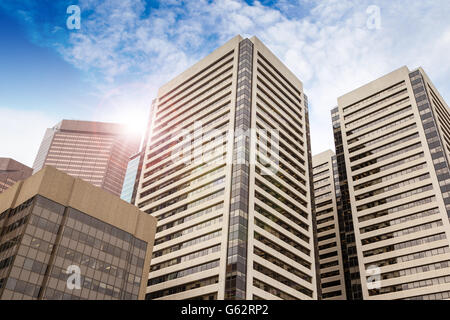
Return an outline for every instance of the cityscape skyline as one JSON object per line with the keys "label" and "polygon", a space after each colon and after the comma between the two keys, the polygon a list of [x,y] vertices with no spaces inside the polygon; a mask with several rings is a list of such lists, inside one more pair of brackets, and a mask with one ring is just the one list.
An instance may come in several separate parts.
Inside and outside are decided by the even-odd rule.
{"label": "cityscape skyline", "polygon": [[[152,299],[236,300],[395,299],[421,300],[446,299],[450,297],[449,217],[450,207],[449,195],[450,113],[448,106],[423,69],[399,68],[338,98],[338,106],[331,111],[337,156],[330,150],[312,157],[309,124],[308,96],[303,93],[303,83],[256,37],[248,39],[236,36],[159,89],[157,98],[152,101],[152,114],[148,123],[143,149],[137,154],[138,144],[134,139],[119,142],[120,147],[135,146],[122,161],[122,174],[130,177],[116,192],[115,202],[123,188],[129,202],[158,221],[155,238],[155,249],[146,290],[145,277],[140,280],[141,298]],[[64,120],[47,131],[34,165],[35,176],[13,186],[4,199],[13,199],[11,193],[55,168],[45,166],[48,155],[56,154],[56,165],[73,175],[73,167],[86,170],[95,155],[103,152],[99,144],[111,135],[123,134],[123,126],[94,122]],[[9,298],[18,299],[27,295],[40,299],[47,285],[38,286],[23,280],[3,278]],[[61,283],[56,291],[45,295],[48,299],[71,298],[70,290],[64,294]],[[106,291],[88,282],[88,288],[118,296],[120,289],[105,283]],[[12,216],[28,205],[24,203],[2,213],[2,217]],[[9,234],[19,222],[11,223],[7,218],[3,233]],[[0,268],[7,272],[15,255],[3,260]],[[44,179],[39,188],[57,188],[57,184]],[[112,154],[109,159],[116,163],[119,157]]]}
{"label": "cityscape skyline", "polygon": [[[450,22],[439,20],[450,14],[450,3],[442,2],[442,8],[413,1],[409,7],[368,0],[276,0],[122,1],[63,0],[55,4],[45,3],[45,11],[30,0],[0,2],[0,40],[9,39],[12,45],[0,52],[0,62],[11,79],[0,73],[0,118],[4,119],[0,149],[0,299],[228,300],[450,300],[450,106],[450,58]],[[13,32],[1,26],[19,26]],[[20,85],[28,91],[19,95]]]}
{"label": "cityscape skyline", "polygon": [[[305,92],[310,96],[312,144],[313,154],[334,148],[332,131],[327,129],[331,123],[327,116],[337,97],[363,84],[403,65],[424,67],[445,99],[449,101],[448,66],[441,64],[450,45],[450,28],[445,17],[449,13],[450,5],[445,0],[431,6],[415,0],[400,11],[396,5],[378,1],[300,1],[296,3],[284,1],[215,1],[207,5],[188,3],[184,5],[144,1],[134,3],[109,1],[105,3],[79,1],[82,17],[80,30],[68,30],[66,26],[68,0],[46,5],[46,10],[42,10],[26,1],[3,1],[0,5],[0,38],[9,45],[0,55],[0,59],[4,72],[0,77],[0,117],[21,119],[30,130],[23,130],[7,122],[7,137],[0,142],[4,154],[31,167],[33,159],[17,145],[26,144],[26,150],[37,150],[44,129],[63,119],[77,119],[113,122],[134,122],[136,127],[145,128],[151,101],[156,95],[157,88],[237,34],[258,36],[305,84]],[[369,21],[373,14],[373,6],[380,8],[380,26]],[[116,31],[131,39],[116,39],[106,36]],[[411,50],[407,44],[418,42],[422,45]],[[17,94],[24,86],[28,88],[28,95]],[[101,24],[108,26],[109,30],[98,30]],[[113,23],[109,16],[121,17]],[[168,34],[174,26],[180,31]],[[216,25],[210,23],[213,18],[220,22]],[[173,16],[172,11],[178,11],[180,16]],[[136,40],[136,49],[129,44]],[[131,61],[125,57],[138,57]]]}

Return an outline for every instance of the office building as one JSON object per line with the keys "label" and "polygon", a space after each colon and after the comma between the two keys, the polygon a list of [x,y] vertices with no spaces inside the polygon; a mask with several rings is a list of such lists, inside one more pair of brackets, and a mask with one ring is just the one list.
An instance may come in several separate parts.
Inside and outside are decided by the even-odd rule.
{"label": "office building", "polygon": [[33,170],[29,167],[25,165],[10,158],[0,158],[0,194],[7,189],[12,186],[17,182],[25,179],[31,176]]}
{"label": "office building", "polygon": [[323,300],[346,300],[345,280],[344,275],[342,253],[338,215],[338,205],[337,201],[340,191],[335,153],[330,150],[316,155],[312,157],[313,169],[313,175],[315,202],[315,212],[317,231],[318,250],[320,269],[320,282]]}
{"label": "office building", "polygon": [[96,186],[104,189],[120,197],[129,158],[138,152],[140,144],[140,137],[135,134],[130,134],[125,126],[117,124],[85,121],[63,120],[53,128],[47,129],[33,166],[34,174],[46,165],[52,166],[71,175],[82,179]]}
{"label": "office building", "polygon": [[237,36],[161,88],[154,103],[155,113],[149,135],[136,201],[139,208],[157,218],[158,225],[146,299],[248,299],[314,300],[318,298],[314,233],[311,177],[312,167],[309,134],[308,106],[302,83],[255,37],[247,39]]}
{"label": "office building", "polygon": [[80,179],[72,177],[51,167],[47,166],[36,174],[24,181],[18,183],[0,195],[0,300],[129,300],[144,299],[156,226],[156,219],[140,211],[136,207],[121,200],[117,197]]}
{"label": "office building", "polygon": [[[450,254],[449,247],[450,227],[449,223],[450,209],[450,176],[448,159],[450,155],[450,114],[448,106],[422,68],[412,71],[403,67],[339,98],[338,107],[332,111],[336,142],[337,161],[340,175],[345,174],[341,179],[346,187],[350,214],[344,216],[345,223],[349,222],[348,216],[352,216],[353,227],[347,229],[347,247],[356,246],[356,253],[350,250],[353,262],[359,265],[361,291],[364,299],[396,299],[419,300],[449,299],[450,295]],[[347,265],[348,274],[356,275],[352,265]]]}

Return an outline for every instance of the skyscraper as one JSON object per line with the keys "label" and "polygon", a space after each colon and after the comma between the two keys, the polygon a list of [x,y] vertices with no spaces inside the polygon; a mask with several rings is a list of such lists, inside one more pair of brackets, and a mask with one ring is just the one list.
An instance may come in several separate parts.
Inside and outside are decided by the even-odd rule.
{"label": "skyscraper", "polygon": [[315,200],[315,211],[317,230],[318,251],[320,267],[320,281],[322,294],[321,298],[325,300],[346,300],[346,293],[339,225],[338,212],[339,207],[338,201],[340,194],[340,189],[337,168],[337,161],[334,153],[330,150],[313,156],[313,176]]}
{"label": "skyscraper", "polygon": [[120,197],[129,158],[139,150],[140,139],[137,135],[129,133],[125,126],[119,124],[83,121],[64,120],[52,128],[47,129],[33,166],[34,174],[45,165],[49,165],[104,189]]}
{"label": "skyscraper", "polygon": [[1,193],[13,185],[17,182],[25,179],[32,175],[33,169],[21,163],[9,158],[0,158],[0,193]]}
{"label": "skyscraper", "polygon": [[449,248],[450,226],[450,175],[449,168],[450,144],[450,113],[447,105],[422,68],[412,71],[403,67],[343,96],[338,99],[338,107],[332,111],[340,177],[348,189],[349,206],[345,218],[347,224],[350,211],[353,227],[347,229],[347,246],[356,246],[356,254],[352,260],[359,265],[362,295],[364,299],[442,299],[450,297],[450,252]]}
{"label": "skyscraper", "polygon": [[302,83],[255,37],[248,39],[237,36],[161,88],[154,104],[155,112],[150,130],[136,202],[140,209],[158,218],[158,226],[150,275],[147,299],[317,299],[316,256],[313,233],[312,165],[309,139],[308,106]]}
{"label": "skyscraper", "polygon": [[74,178],[52,167],[45,167],[33,176],[18,183],[0,195],[0,300],[123,300],[130,300],[144,299],[156,226],[156,220],[115,196],[80,179]]}

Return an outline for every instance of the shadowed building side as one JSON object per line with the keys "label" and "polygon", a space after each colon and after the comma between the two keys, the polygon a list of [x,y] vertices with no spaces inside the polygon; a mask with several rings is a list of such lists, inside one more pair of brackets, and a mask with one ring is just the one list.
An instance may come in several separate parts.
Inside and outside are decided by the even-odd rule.
{"label": "shadowed building side", "polygon": [[313,156],[313,174],[315,205],[315,216],[317,228],[317,236],[319,256],[320,272],[321,297],[324,300],[347,300],[346,294],[342,255],[338,214],[338,208],[337,195],[340,191],[339,186],[339,181],[337,177],[337,166],[335,154],[330,150]]}
{"label": "shadowed building side", "polygon": [[0,193],[6,190],[17,182],[25,179],[31,176],[33,169],[21,163],[9,158],[0,158]]}

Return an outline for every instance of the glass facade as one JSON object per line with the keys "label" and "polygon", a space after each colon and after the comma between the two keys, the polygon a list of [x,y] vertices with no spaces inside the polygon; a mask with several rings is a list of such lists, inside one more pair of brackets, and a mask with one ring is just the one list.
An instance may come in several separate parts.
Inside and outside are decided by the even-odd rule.
{"label": "glass facade", "polygon": [[336,198],[339,227],[339,235],[341,244],[345,283],[345,287],[348,300],[362,300],[362,290],[360,276],[358,259],[352,213],[348,183],[343,141],[340,122],[339,109],[336,108],[331,111],[334,137],[336,150],[336,156],[333,160],[333,174],[337,182],[335,186],[336,190]]}
{"label": "glass facade", "polygon": [[[436,121],[436,117],[431,107],[431,102],[425,88],[425,82],[419,70],[409,74],[411,83],[414,92],[414,96],[418,107],[422,124],[425,131],[426,138],[433,162],[434,167],[436,172],[442,194],[444,197],[444,201],[448,217],[450,218],[450,175],[449,164],[446,152],[444,146],[440,141],[445,141],[440,135]],[[436,99],[435,104],[437,104],[438,99]]]}
{"label": "glass facade", "polygon": [[121,199],[130,203],[134,203],[133,199],[135,198],[136,192],[136,181],[138,177],[139,170],[140,164],[141,154],[138,154],[130,159],[128,163],[121,194]]}
{"label": "glass facade", "polygon": [[[0,300],[29,300],[105,300],[138,299],[147,247],[147,243],[122,230],[74,209],[63,206],[38,195],[16,208],[8,210],[0,215]],[[80,288],[70,286],[72,273],[70,271],[74,266],[79,270]]]}
{"label": "glass facade", "polygon": [[228,248],[227,259],[225,293],[225,299],[245,299],[246,295],[246,281],[247,249],[248,233],[249,187],[250,155],[250,138],[247,134],[250,127],[253,60],[253,45],[251,41],[247,39],[240,43],[239,48],[239,65],[237,86],[238,88],[236,101],[235,126],[235,138],[233,152],[233,172],[231,190],[231,196],[229,220]]}

